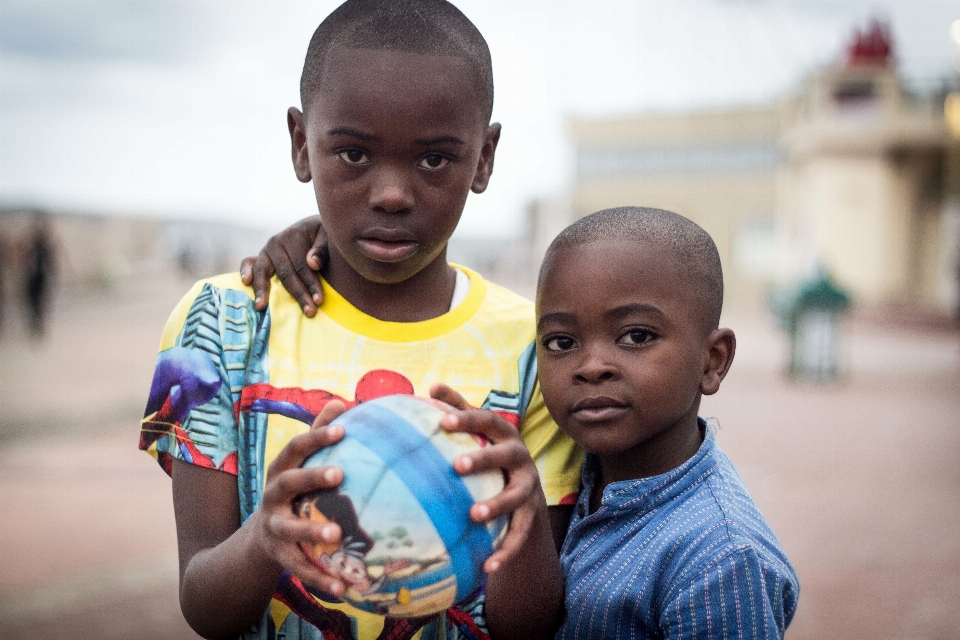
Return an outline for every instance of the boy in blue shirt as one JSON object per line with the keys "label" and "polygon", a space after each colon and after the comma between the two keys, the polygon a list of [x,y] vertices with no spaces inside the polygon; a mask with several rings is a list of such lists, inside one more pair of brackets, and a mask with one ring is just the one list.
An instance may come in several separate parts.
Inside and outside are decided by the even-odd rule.
{"label": "boy in blue shirt", "polygon": [[717,247],[705,230],[680,215],[657,209],[625,207],[597,212],[567,227],[551,244],[540,271],[537,300],[537,355],[542,392],[553,419],[587,451],[581,491],[560,556],[566,580],[565,619],[557,638],[781,638],[796,609],[799,583],[791,565],[733,466],[698,413],[701,396],[716,393],[734,358],[735,333],[718,326],[724,289]]}

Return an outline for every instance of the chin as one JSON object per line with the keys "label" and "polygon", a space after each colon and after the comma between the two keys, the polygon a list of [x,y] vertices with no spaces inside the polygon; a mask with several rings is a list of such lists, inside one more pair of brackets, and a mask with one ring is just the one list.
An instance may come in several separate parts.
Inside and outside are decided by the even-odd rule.
{"label": "chin", "polygon": [[602,434],[595,431],[591,432],[590,428],[580,428],[566,431],[578,445],[587,452],[601,457],[617,455],[630,448],[618,440],[614,440]]}
{"label": "chin", "polygon": [[391,285],[401,283],[411,278],[421,271],[422,267],[418,269],[415,265],[399,263],[376,263],[372,264],[367,263],[360,265],[356,265],[354,268],[363,278],[369,281],[380,284]]}

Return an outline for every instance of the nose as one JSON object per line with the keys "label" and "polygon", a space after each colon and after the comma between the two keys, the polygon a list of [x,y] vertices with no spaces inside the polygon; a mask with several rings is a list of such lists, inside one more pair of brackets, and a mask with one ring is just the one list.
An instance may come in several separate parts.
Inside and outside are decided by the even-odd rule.
{"label": "nose", "polygon": [[593,384],[617,379],[621,375],[618,366],[606,356],[601,349],[596,348],[587,350],[581,349],[582,358],[574,372],[575,382],[583,384]]}
{"label": "nose", "polygon": [[411,186],[403,170],[386,166],[381,166],[373,176],[369,198],[369,204],[372,209],[388,213],[404,213],[412,209],[414,202]]}

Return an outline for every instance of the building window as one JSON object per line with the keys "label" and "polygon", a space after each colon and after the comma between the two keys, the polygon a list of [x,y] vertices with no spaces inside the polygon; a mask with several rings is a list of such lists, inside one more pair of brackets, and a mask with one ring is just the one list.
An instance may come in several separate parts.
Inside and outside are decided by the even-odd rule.
{"label": "building window", "polygon": [[781,153],[774,142],[757,142],[744,144],[716,146],[703,145],[684,147],[655,147],[636,149],[580,149],[577,156],[578,176],[583,177],[618,175],[759,171],[774,170],[781,161]]}

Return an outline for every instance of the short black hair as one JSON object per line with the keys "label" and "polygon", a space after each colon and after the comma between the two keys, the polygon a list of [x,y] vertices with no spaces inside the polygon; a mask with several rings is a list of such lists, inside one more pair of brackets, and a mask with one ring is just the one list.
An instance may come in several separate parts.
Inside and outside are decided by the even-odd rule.
{"label": "short black hair", "polygon": [[477,87],[486,121],[490,119],[493,106],[493,79],[491,58],[487,43],[476,27],[460,10],[445,0],[347,0],[324,19],[312,36],[305,59],[300,84],[301,103],[304,111],[318,88],[328,52],[335,44],[350,48],[403,51],[415,53],[449,55],[463,59],[469,63]]}
{"label": "short black hair", "polygon": [[678,263],[686,270],[702,310],[702,315],[708,331],[718,328],[723,300],[723,280],[722,267],[717,247],[709,234],[694,222],[676,213],[661,209],[642,207],[617,207],[596,212],[578,220],[562,231],[553,241],[547,251],[540,274],[541,284],[551,254],[559,249],[587,244],[625,240],[652,243],[669,248],[675,255]]}

